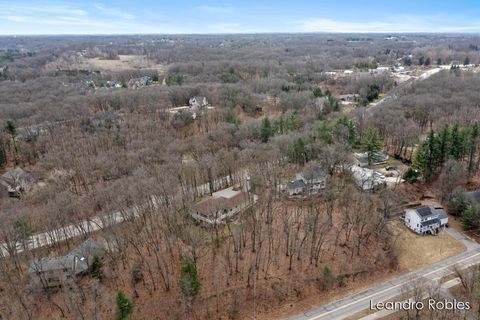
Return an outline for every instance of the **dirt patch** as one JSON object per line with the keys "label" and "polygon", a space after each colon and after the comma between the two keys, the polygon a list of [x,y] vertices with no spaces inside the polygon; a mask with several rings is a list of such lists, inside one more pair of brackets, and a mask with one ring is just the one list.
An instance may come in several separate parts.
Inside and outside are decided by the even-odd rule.
{"label": "dirt patch", "polygon": [[400,220],[396,220],[389,225],[390,229],[396,238],[396,243],[398,251],[399,270],[410,271],[416,270],[425,266],[456,255],[466,250],[465,246],[459,242],[446,232],[444,230],[435,236],[427,235],[424,236],[418,235],[406,228]]}

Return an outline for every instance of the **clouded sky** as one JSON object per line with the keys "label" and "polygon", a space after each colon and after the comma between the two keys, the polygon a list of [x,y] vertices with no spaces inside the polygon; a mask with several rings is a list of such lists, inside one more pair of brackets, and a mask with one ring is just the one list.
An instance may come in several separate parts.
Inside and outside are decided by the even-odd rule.
{"label": "clouded sky", "polygon": [[309,0],[281,1],[245,0],[241,1],[189,0],[142,0],[93,1],[89,0],[67,1],[23,0],[11,1],[0,0],[0,34],[127,34],[150,33],[176,34],[181,33],[247,33],[270,32],[458,32],[480,32],[480,0],[406,0],[400,1],[378,0],[340,0],[318,1]]}

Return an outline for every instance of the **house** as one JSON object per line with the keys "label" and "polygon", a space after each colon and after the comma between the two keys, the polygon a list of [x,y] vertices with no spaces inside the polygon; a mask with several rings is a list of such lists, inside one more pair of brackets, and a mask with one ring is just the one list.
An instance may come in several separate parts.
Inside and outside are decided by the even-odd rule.
{"label": "house", "polygon": [[130,88],[136,89],[150,85],[152,82],[152,78],[149,76],[145,76],[143,77],[131,79],[128,81],[127,86]]}
{"label": "house", "polygon": [[199,110],[203,108],[208,106],[209,104],[206,98],[207,97],[199,96],[195,96],[189,99],[189,107],[194,110]]}
{"label": "house", "polygon": [[301,180],[293,180],[288,182],[286,188],[289,196],[298,195],[302,194],[304,191],[306,186],[304,182]]}
{"label": "house", "polygon": [[79,246],[75,248],[65,255],[56,257],[46,257],[31,262],[28,270],[31,280],[31,285],[36,288],[41,288],[46,289],[68,287],[72,286],[78,276],[88,273],[93,263],[95,257],[102,258],[106,251],[104,242],[88,239]]}
{"label": "house", "polygon": [[302,173],[296,175],[295,179],[287,183],[286,189],[289,196],[304,194],[311,195],[318,194],[320,190],[326,188],[326,173],[318,166],[314,165],[304,170]]}
{"label": "house", "polygon": [[407,209],[405,213],[405,225],[409,228],[415,232],[419,234],[424,234],[429,233],[434,235],[438,233],[440,227],[444,227],[448,226],[448,216],[442,208],[435,208],[430,205],[423,206]]}
{"label": "house", "polygon": [[193,205],[189,212],[192,218],[198,222],[207,224],[208,225],[214,225],[223,224],[227,221],[237,216],[241,211],[254,204],[258,199],[259,197],[245,190],[233,187],[231,187],[213,193],[212,195]]}
{"label": "house", "polygon": [[350,168],[354,180],[358,187],[365,191],[370,190],[386,185],[386,180],[385,176],[378,172],[374,170],[366,168],[361,167],[353,164]]}
{"label": "house", "polygon": [[15,197],[19,198],[23,192],[27,192],[31,189],[35,180],[32,174],[18,167],[12,170],[8,171],[1,176],[0,177],[0,183],[7,191],[10,197]]}
{"label": "house", "polygon": [[[389,158],[388,152],[384,151],[380,151],[372,155],[372,165],[377,165],[386,163]],[[367,152],[364,152],[360,153],[354,153],[354,157],[358,165],[362,167],[366,167],[369,165],[368,160],[368,154]]]}

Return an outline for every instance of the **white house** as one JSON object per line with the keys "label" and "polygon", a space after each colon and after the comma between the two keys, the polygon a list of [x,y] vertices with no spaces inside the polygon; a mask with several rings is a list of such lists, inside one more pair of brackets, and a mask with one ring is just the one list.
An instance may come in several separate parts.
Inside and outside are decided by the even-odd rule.
{"label": "white house", "polygon": [[209,104],[206,98],[207,97],[199,96],[195,96],[189,99],[189,106],[190,108],[195,110],[199,110],[203,108],[208,106]]}
{"label": "white house", "polygon": [[371,190],[376,188],[380,186],[386,185],[386,180],[385,176],[378,172],[374,170],[366,168],[361,167],[353,164],[350,168],[351,171],[356,184],[363,190]]}
{"label": "white house", "polygon": [[444,227],[448,225],[448,216],[443,209],[439,208],[435,208],[429,205],[427,206],[422,206],[414,208],[407,209],[405,213],[405,225],[409,228],[415,232],[419,234],[424,234],[429,233],[434,235],[438,233],[440,227]]}

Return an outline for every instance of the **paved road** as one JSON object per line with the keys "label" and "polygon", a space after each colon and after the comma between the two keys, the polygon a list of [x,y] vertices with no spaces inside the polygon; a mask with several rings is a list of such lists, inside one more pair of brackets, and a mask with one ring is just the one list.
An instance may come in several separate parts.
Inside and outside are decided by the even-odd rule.
{"label": "paved road", "polygon": [[[52,245],[56,243],[77,237],[109,227],[123,222],[130,219],[138,217],[144,206],[148,206],[152,205],[157,207],[163,200],[153,195],[151,196],[152,202],[148,203],[123,210],[95,216],[91,218],[53,230],[44,231],[33,235],[27,239],[24,243],[20,242],[7,244],[8,243],[0,243],[0,256],[8,257],[11,252],[19,253],[25,250],[25,246],[30,250]],[[232,184],[229,175],[221,178],[214,180],[213,184],[214,190],[218,190]],[[196,187],[196,195],[200,196],[210,192],[210,185],[207,183]],[[248,170],[241,170],[237,176],[239,180],[246,180],[248,177]],[[182,194],[181,189],[172,197],[177,197]],[[195,188],[191,187],[188,191],[193,194],[195,192]]]}
{"label": "paved road", "polygon": [[455,266],[463,269],[475,264],[480,264],[480,245],[474,242],[459,232],[451,228],[446,231],[466,245],[467,250],[460,254],[425,267],[415,271],[398,277],[366,290],[362,291],[340,300],[314,309],[290,318],[290,320],[340,320],[366,309],[370,308],[371,303],[373,304],[390,299],[402,293],[402,289],[405,285],[412,284],[421,277],[430,282],[436,281],[445,276],[453,273]]}

